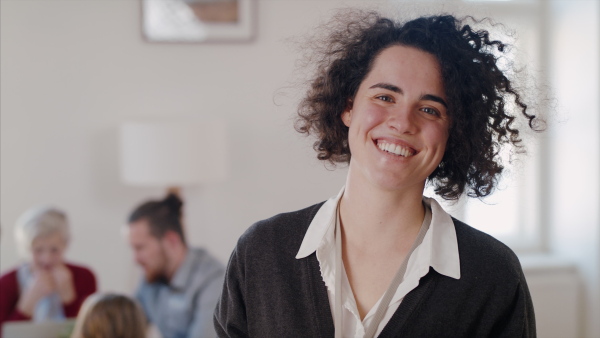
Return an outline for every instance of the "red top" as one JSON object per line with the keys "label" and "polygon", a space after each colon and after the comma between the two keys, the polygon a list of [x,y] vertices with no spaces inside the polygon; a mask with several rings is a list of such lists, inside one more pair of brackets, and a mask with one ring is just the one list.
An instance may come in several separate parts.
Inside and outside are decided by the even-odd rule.
{"label": "red top", "polygon": [[[31,318],[17,310],[17,305],[20,294],[20,290],[17,278],[17,269],[15,268],[0,276],[0,338],[2,325],[5,321],[15,321],[30,320]],[[64,315],[68,318],[75,318],[83,302],[87,297],[95,292],[97,288],[96,279],[92,271],[85,267],[69,264],[65,264],[71,272],[76,295],[76,298],[69,304],[63,304]]]}

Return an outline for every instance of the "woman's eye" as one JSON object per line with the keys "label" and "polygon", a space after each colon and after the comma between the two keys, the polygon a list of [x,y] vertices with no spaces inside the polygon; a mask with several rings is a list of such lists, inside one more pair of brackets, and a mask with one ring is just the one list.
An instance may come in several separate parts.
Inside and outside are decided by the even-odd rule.
{"label": "woman's eye", "polygon": [[420,109],[428,115],[431,115],[440,116],[439,112],[436,110],[432,108],[426,107]]}
{"label": "woman's eye", "polygon": [[382,101],[387,102],[394,102],[393,98],[387,95],[379,95],[381,96],[377,96],[376,98]]}

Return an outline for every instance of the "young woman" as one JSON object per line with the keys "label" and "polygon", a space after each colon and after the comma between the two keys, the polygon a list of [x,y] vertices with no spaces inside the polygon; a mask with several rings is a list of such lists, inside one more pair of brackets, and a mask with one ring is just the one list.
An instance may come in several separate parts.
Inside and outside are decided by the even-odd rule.
{"label": "young woman", "polygon": [[[441,198],[455,200],[465,193],[476,198],[490,194],[502,171],[498,153],[502,144],[523,147],[513,120],[520,116],[534,129],[536,121],[497,64],[494,52],[503,53],[505,44],[491,40],[487,31],[477,31],[452,16],[423,17],[401,24],[372,13],[343,16],[325,40],[316,75],[306,96],[300,106],[297,130],[317,136],[315,146],[319,159],[350,164],[346,183],[337,196],[302,210],[278,215],[253,225],[239,240],[230,260],[220,303],[215,311],[215,324],[220,337],[375,337],[448,337],[535,336],[534,314],[530,295],[517,257],[507,246],[448,215],[435,200],[422,196],[428,182]],[[517,112],[508,111],[509,103],[514,103]]]}

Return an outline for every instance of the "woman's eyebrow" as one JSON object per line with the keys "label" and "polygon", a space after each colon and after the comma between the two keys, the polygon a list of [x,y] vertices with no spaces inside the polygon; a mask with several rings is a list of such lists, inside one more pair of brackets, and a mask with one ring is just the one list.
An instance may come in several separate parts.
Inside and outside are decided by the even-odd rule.
{"label": "woman's eyebrow", "polygon": [[381,88],[385,89],[398,93],[402,94],[403,93],[402,89],[392,84],[386,83],[378,83],[373,85],[368,89],[377,88]]}
{"label": "woman's eyebrow", "polygon": [[[402,89],[392,84],[386,83],[378,83],[373,85],[368,89],[377,88],[381,88],[386,89],[400,94],[404,94],[403,93]],[[426,94],[420,97],[421,100],[427,100],[437,102],[441,104],[446,108],[448,108],[448,106],[445,100],[438,96],[431,94]]]}
{"label": "woman's eyebrow", "polygon": [[441,104],[446,108],[448,108],[448,106],[444,99],[438,96],[430,94],[426,94],[421,97],[421,100],[428,100],[440,103]]}

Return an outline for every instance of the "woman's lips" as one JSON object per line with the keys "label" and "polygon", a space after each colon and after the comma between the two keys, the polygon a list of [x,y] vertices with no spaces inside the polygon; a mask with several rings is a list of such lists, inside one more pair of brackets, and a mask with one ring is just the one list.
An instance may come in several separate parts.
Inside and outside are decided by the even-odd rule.
{"label": "woman's lips", "polygon": [[404,145],[394,143],[384,140],[380,139],[376,141],[377,147],[383,151],[399,156],[406,157],[410,157],[416,155],[416,150]]}

